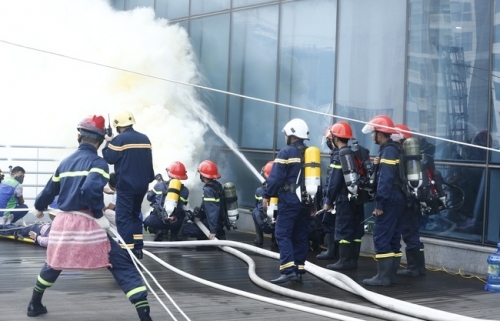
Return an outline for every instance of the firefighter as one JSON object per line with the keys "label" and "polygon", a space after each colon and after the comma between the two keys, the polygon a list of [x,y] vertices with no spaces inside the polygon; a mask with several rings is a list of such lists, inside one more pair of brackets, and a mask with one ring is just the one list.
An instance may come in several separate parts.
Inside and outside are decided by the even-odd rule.
{"label": "firefighter", "polygon": [[[324,242],[327,248],[327,250],[317,255],[316,258],[322,260],[332,260],[337,258],[339,244],[335,240],[335,214],[329,210],[323,212],[322,221],[322,228],[325,233]],[[334,167],[334,159],[338,157],[338,148],[333,144],[332,140],[333,138],[331,130],[332,125],[325,130],[324,136],[326,140],[327,147],[331,150],[330,155],[330,164],[327,171],[326,175],[324,188],[323,193],[324,198],[323,201],[323,209],[326,203],[332,204],[333,201],[329,201],[327,191],[331,173]]]}
{"label": "firefighter", "polygon": [[[26,209],[29,207],[24,203],[23,188],[23,183],[25,176],[25,169],[19,166],[15,166],[11,171],[10,175],[0,181],[0,208],[17,209]],[[24,211],[7,212],[0,212],[0,225],[15,223],[18,220],[24,217],[28,212],[28,210]]]}
{"label": "firefighter", "polygon": [[311,214],[314,210],[314,204],[303,199],[301,191],[305,191],[305,184],[302,173],[303,157],[306,147],[303,140],[308,140],[309,129],[304,120],[296,118],[291,120],[284,126],[285,140],[287,146],[281,149],[274,161],[273,168],[267,182],[267,186],[264,191],[263,208],[266,212],[271,197],[278,196],[278,213],[275,228],[275,236],[280,252],[280,276],[270,282],[277,284],[284,283],[288,281],[301,281],[305,272],[304,265],[309,248],[308,229]]}
{"label": "firefighter", "polygon": [[[204,160],[199,164],[198,169],[200,176],[200,180],[204,183],[203,190],[202,201],[201,205],[194,210],[195,214],[209,230],[209,234],[208,239],[212,240],[212,239],[216,238],[220,240],[225,240],[224,221],[224,214],[225,207],[221,200],[224,198],[224,193],[222,185],[216,180],[221,177],[218,171],[217,165],[213,162],[209,160]],[[195,237],[200,240],[207,239],[207,238],[201,229],[195,224],[187,224],[182,227],[182,234],[188,237]]]}
{"label": "firefighter", "polygon": [[142,201],[148,190],[149,183],[153,181],[155,176],[153,168],[151,142],[147,136],[134,130],[135,118],[130,112],[124,110],[117,114],[113,119],[113,125],[117,130],[119,134],[115,137],[106,135],[105,138],[107,142],[102,152],[105,160],[110,164],[114,164],[114,169],[117,175],[116,196],[116,222],[119,233],[126,243],[121,247],[127,247],[131,249],[138,259],[142,259],[143,237],[142,228],[142,220],[140,217]]}
{"label": "firefighter", "polygon": [[335,234],[335,241],[339,243],[339,262],[327,265],[327,268],[334,270],[347,270],[357,268],[357,261],[360,248],[355,246],[360,244],[359,242],[355,243],[355,233],[357,228],[356,223],[360,225],[355,212],[355,200],[351,200],[344,176],[340,155],[347,149],[351,152],[346,154],[351,156],[350,162],[354,165],[354,154],[348,145],[348,141],[354,138],[352,134],[352,129],[348,123],[343,121],[339,121],[329,128],[332,136],[331,141],[337,150],[333,156],[332,168],[327,189],[327,200],[324,206],[325,213],[331,210],[334,202],[336,207]]}
{"label": "firefighter", "polygon": [[252,213],[252,217],[253,219],[256,232],[256,238],[254,243],[259,246],[263,245],[263,233],[271,234],[272,244],[275,245],[275,225],[274,218],[268,217],[267,213],[263,210],[262,205],[263,198],[264,194],[264,190],[267,184],[267,180],[270,174],[274,163],[273,161],[269,161],[266,165],[262,167],[261,171],[261,175],[266,179],[262,184],[262,186],[257,188],[255,194],[256,205]]}
{"label": "firefighter", "polygon": [[364,126],[362,130],[363,133],[370,133],[374,143],[380,146],[378,157],[379,161],[377,165],[376,174],[375,208],[372,214],[375,216],[373,235],[374,246],[376,255],[378,272],[373,278],[362,280],[365,285],[377,285],[390,286],[391,282],[391,277],[394,281],[402,254],[400,250],[401,229],[400,224],[402,214],[406,205],[405,197],[402,190],[403,186],[399,172],[399,158],[401,153],[399,144],[392,141],[390,135],[395,133],[393,121],[387,115],[378,115],[371,119],[369,123]]}
{"label": "firefighter", "polygon": [[47,250],[47,259],[38,277],[27,311],[28,316],[33,317],[47,313],[47,308],[41,304],[42,297],[46,289],[52,286],[63,269],[91,269],[107,267],[132,304],[134,304],[141,321],[151,321],[149,305],[147,299],[147,290],[129,255],[123,251],[117,243],[105,231],[110,228],[109,222],[103,215],[104,202],[103,197],[103,189],[109,178],[108,164],[97,154],[97,150],[102,143],[105,136],[104,117],[94,115],[84,119],[77,125],[79,147],[75,152],[61,162],[53,175],[35,201],[36,217],[40,219],[44,216],[43,212],[59,194],[58,205],[61,211],[55,218],[51,226],[50,239]]}
{"label": "firefighter", "polygon": [[154,185],[153,189],[148,192],[147,198],[151,203],[153,210],[149,216],[144,221],[144,227],[147,232],[155,234],[154,241],[162,241],[164,233],[168,233],[170,229],[170,234],[169,241],[179,241],[178,234],[185,217],[185,213],[183,207],[188,205],[189,189],[182,183],[179,191],[171,191],[178,194],[178,200],[172,213],[166,213],[164,206],[167,195],[169,192],[169,186],[172,179],[185,180],[188,178],[186,169],[183,163],[179,161],[175,161],[170,166],[166,168],[167,174],[170,179],[167,181],[160,181]]}
{"label": "firefighter", "polygon": [[[424,244],[421,242],[420,237],[419,229],[422,216],[421,206],[415,194],[414,193],[410,193],[407,200],[407,204],[404,210],[401,222],[401,229],[403,241],[406,245],[405,252],[407,260],[407,265],[406,269],[397,270],[397,275],[404,276],[413,276],[426,275],[424,249]],[[392,140],[403,145],[404,140],[412,137],[411,133],[402,132],[391,135]],[[395,129],[401,129],[405,131],[409,131],[409,128],[403,124],[396,124]]]}

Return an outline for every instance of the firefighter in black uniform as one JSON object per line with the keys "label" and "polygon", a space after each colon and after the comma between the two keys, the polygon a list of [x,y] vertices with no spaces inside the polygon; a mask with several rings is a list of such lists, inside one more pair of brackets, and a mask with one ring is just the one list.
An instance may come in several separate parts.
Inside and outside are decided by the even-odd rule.
{"label": "firefighter in black uniform", "polygon": [[270,197],[278,196],[278,213],[275,228],[275,236],[280,252],[280,276],[270,282],[277,284],[284,283],[288,281],[302,281],[302,275],[306,272],[304,266],[309,248],[308,231],[311,213],[314,209],[314,204],[303,201],[303,194],[297,195],[297,188],[304,192],[305,188],[302,175],[303,155],[306,148],[303,141],[308,139],[309,130],[304,120],[300,119],[293,119],[284,126],[283,130],[287,146],[281,149],[274,161],[273,168],[264,193],[263,208],[266,212]]}
{"label": "firefighter in black uniform", "polygon": [[406,203],[405,197],[402,190],[403,187],[399,172],[399,159],[401,151],[400,145],[392,141],[390,135],[396,132],[392,121],[388,116],[382,115],[374,117],[362,130],[363,133],[371,133],[373,141],[380,146],[379,157],[379,162],[376,171],[376,179],[375,208],[373,212],[375,219],[373,234],[373,239],[377,262],[378,271],[377,275],[369,279],[362,280],[365,285],[379,285],[388,286],[395,281],[396,273],[398,269],[402,254],[400,250],[401,246],[400,242],[401,238],[401,219]]}
{"label": "firefighter in black uniform", "polygon": [[[104,118],[100,116],[89,116],[79,123],[77,128],[79,132],[78,137],[79,145],[78,150],[62,161],[53,175],[35,201],[36,217],[42,219],[44,210],[54,201],[55,197],[59,195],[58,204],[61,211],[53,221],[51,237],[56,233],[55,242],[49,242],[47,252],[47,261],[39,274],[27,312],[28,316],[33,317],[47,313],[46,307],[42,305],[41,300],[45,290],[53,285],[62,271],[54,268],[48,262],[65,262],[73,268],[82,268],[89,261],[93,261],[93,257],[101,255],[109,267],[108,268],[130,301],[136,308],[141,321],[152,321],[150,314],[150,309],[147,299],[147,290],[143,283],[139,274],[132,262],[131,257],[121,249],[117,242],[103,231],[103,237],[106,248],[110,249],[109,253],[98,251],[96,243],[96,236],[98,232],[109,228],[109,222],[103,215],[104,202],[103,197],[103,189],[109,178],[109,170],[108,165],[102,158],[97,155],[97,150],[103,141],[105,133]],[[59,247],[65,251],[52,251],[50,247]],[[93,244],[89,246],[87,238],[92,238]],[[75,238],[75,233],[80,236]],[[95,268],[86,266],[85,268]]]}
{"label": "firefighter in black uniform", "polygon": [[184,164],[179,161],[175,161],[166,169],[169,179],[168,181],[160,181],[148,192],[147,197],[153,207],[153,211],[151,213],[144,221],[144,229],[150,233],[154,233],[155,237],[154,241],[162,241],[164,233],[168,233],[170,229],[170,234],[169,241],[179,241],[178,234],[185,217],[185,210],[182,208],[188,204],[189,189],[182,183],[179,191],[171,191],[179,194],[179,199],[175,208],[172,213],[166,213],[164,208],[167,195],[169,192],[169,187],[171,179],[186,180],[188,177]]}
{"label": "firefighter in black uniform", "polygon": [[102,152],[105,160],[110,164],[114,164],[114,170],[117,175],[116,196],[117,194],[116,207],[116,221],[118,232],[125,242],[127,242],[121,246],[130,248],[139,259],[142,259],[143,237],[143,232],[142,221],[140,217],[142,201],[148,190],[149,183],[153,181],[155,177],[152,160],[152,149],[150,140],[147,136],[134,130],[135,118],[129,111],[122,111],[115,116],[112,123],[119,133],[116,137],[106,135],[105,138],[107,142]]}
{"label": "firefighter in black uniform", "polygon": [[[200,175],[200,180],[204,183],[202,201],[200,207],[195,208],[194,213],[209,230],[209,234],[208,239],[212,240],[216,237],[218,240],[226,240],[224,228],[225,216],[225,208],[224,204],[221,204],[224,194],[223,187],[216,179],[220,178],[221,176],[218,171],[217,165],[213,162],[209,160],[203,160],[198,167],[198,171]],[[188,237],[195,237],[200,240],[206,239],[207,238],[201,229],[195,224],[185,224],[182,228],[182,234]]]}
{"label": "firefighter in black uniform", "polygon": [[[275,245],[275,238],[274,234],[275,230],[275,225],[274,218],[268,217],[267,213],[263,211],[262,204],[264,193],[264,189],[267,185],[267,181],[264,181],[262,185],[256,189],[255,193],[255,197],[256,203],[252,215],[256,232],[256,238],[254,242],[257,245],[263,245],[263,233],[271,234],[272,245]],[[267,180],[271,172],[274,162],[270,160],[261,170],[261,175]]]}

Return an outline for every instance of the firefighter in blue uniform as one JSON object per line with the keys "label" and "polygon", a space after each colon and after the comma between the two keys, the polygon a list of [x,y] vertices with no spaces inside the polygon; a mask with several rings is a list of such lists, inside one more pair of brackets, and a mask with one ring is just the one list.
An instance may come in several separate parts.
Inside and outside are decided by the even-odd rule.
{"label": "firefighter in blue uniform", "polygon": [[[213,162],[209,160],[204,160],[199,164],[198,169],[200,176],[200,180],[205,184],[203,188],[202,202],[200,207],[195,208],[194,215],[199,218],[202,222],[209,230],[209,234],[208,239],[213,240],[215,237],[220,240],[225,240],[224,221],[225,220],[223,211],[225,210],[224,204],[221,204],[224,192],[221,184],[216,179],[220,178],[221,176],[218,171],[217,165]],[[195,223],[191,224],[185,224],[182,228],[182,234],[187,237],[195,237],[200,240],[206,239],[207,237],[199,227]]]}
{"label": "firefighter in blue uniform", "polygon": [[135,118],[129,111],[122,111],[115,116],[112,123],[119,133],[116,137],[106,135],[106,144],[102,152],[105,160],[110,164],[114,164],[114,168],[117,178],[116,192],[117,197],[115,210],[116,212],[116,224],[119,233],[126,243],[121,246],[130,248],[139,259],[142,259],[143,237],[143,227],[140,215],[142,202],[148,190],[149,183],[153,181],[155,176],[153,168],[151,142],[147,136],[134,130]]}
{"label": "firefighter in blue uniform", "polygon": [[[353,139],[352,130],[349,124],[343,121],[339,121],[333,125],[330,129],[332,137],[332,142],[338,150],[334,153],[332,165],[333,169],[330,173],[329,183],[327,189],[327,201],[324,206],[324,211],[329,211],[333,206],[333,202],[335,202],[336,210],[335,233],[335,241],[339,243],[339,261],[334,264],[327,265],[327,268],[334,270],[347,270],[357,268],[357,258],[355,255],[355,233],[357,229],[356,223],[359,224],[355,210],[355,200],[351,199],[344,176],[340,155],[344,154],[345,150],[350,148],[348,145],[348,140]],[[347,155],[351,155],[351,164],[354,164],[354,154],[351,150]]]}
{"label": "firefighter in blue uniform", "polygon": [[[108,164],[97,154],[97,150],[102,143],[105,135],[104,120],[103,116],[89,116],[79,123],[77,128],[79,132],[78,138],[79,144],[78,150],[62,161],[56,171],[40,194],[36,197],[35,206],[37,211],[36,218],[43,218],[43,212],[53,201],[58,194],[58,206],[63,212],[56,217],[52,225],[52,229],[56,228],[57,220],[65,220],[59,216],[73,215],[73,220],[89,220],[82,215],[78,215],[65,212],[85,211],[97,221],[97,228],[109,229],[109,222],[103,215],[104,202],[103,197],[103,189],[109,178]],[[119,285],[131,303],[135,305],[141,321],[152,321],[150,315],[150,309],[147,299],[147,290],[143,283],[139,274],[132,262],[131,257],[121,249],[117,242],[107,235],[108,242],[110,243],[109,260],[111,267],[108,268]],[[41,301],[45,290],[53,285],[62,271],[54,269],[46,262],[38,277],[31,300],[28,306],[27,315],[33,317],[47,313],[46,307],[42,305]],[[78,256],[75,251],[71,251],[75,261],[88,259],[88,253]],[[83,236],[95,237],[94,231],[83,230],[79,233]],[[54,256],[65,256],[69,253],[55,253]],[[49,242],[49,248],[53,243]]]}
{"label": "firefighter in blue uniform", "polygon": [[[422,215],[421,206],[415,194],[411,193],[408,200],[402,217],[401,228],[403,241],[407,245],[405,250],[407,261],[407,268],[396,271],[398,276],[411,276],[413,277],[426,274],[424,250],[424,245],[420,240],[420,235],[419,231]],[[402,146],[404,140],[412,137],[411,133],[401,132],[390,135],[394,142],[399,142]],[[409,131],[409,128],[403,124],[396,124],[394,128]]]}
{"label": "firefighter in blue uniform", "polygon": [[[337,258],[338,244],[335,240],[335,214],[331,212],[331,210],[325,211],[323,213],[321,222],[322,228],[325,233],[324,241],[327,248],[327,250],[317,255],[316,258],[322,260],[331,260]],[[326,143],[327,147],[331,150],[330,155],[330,164],[327,170],[325,181],[325,184],[323,188],[323,206],[328,203],[332,206],[334,200],[329,201],[328,196],[328,187],[331,173],[334,167],[334,159],[338,158],[338,148],[333,144],[332,140],[333,138],[330,125],[326,130],[324,136],[326,139]]]}
{"label": "firefighter in blue uniform", "polygon": [[273,221],[262,208],[262,203],[264,196],[264,189],[267,185],[267,180],[271,172],[274,162],[270,160],[261,170],[261,175],[266,179],[261,186],[256,189],[255,193],[255,197],[256,203],[252,215],[256,232],[256,238],[254,242],[257,245],[263,245],[264,233],[272,235],[272,244],[275,245],[275,224]]}
{"label": "firefighter in blue uniform", "polygon": [[309,130],[304,120],[300,119],[293,119],[284,126],[283,130],[287,146],[280,150],[276,158],[264,192],[263,208],[266,212],[270,197],[278,196],[278,213],[275,228],[275,236],[280,252],[280,276],[270,282],[277,284],[284,283],[288,281],[301,281],[305,272],[304,265],[309,248],[308,229],[311,214],[314,204],[308,202],[297,195],[296,190],[305,191],[302,172],[303,156],[306,147],[303,140],[308,139]]}
{"label": "firefighter in blue uniform", "polygon": [[403,211],[406,205],[406,201],[402,189],[402,183],[399,175],[399,168],[400,146],[391,140],[390,135],[396,132],[392,121],[388,116],[380,115],[371,119],[369,123],[364,126],[362,130],[363,133],[370,133],[375,144],[380,145],[379,156],[376,172],[375,208],[373,212],[375,219],[373,234],[373,239],[377,262],[378,274],[369,279],[364,279],[363,283],[367,285],[379,285],[388,286],[395,281],[396,273],[398,269],[402,254],[400,250],[401,228],[400,224]]}
{"label": "firefighter in blue uniform", "polygon": [[[19,166],[15,166],[11,171],[10,175],[0,181],[0,208],[17,209],[26,209],[29,207],[24,203],[23,189],[22,185],[25,177],[25,169]],[[0,225],[15,223],[18,220],[24,217],[28,212],[28,210],[24,211],[7,212],[0,212]]]}
{"label": "firefighter in blue uniform", "polygon": [[155,234],[154,241],[162,241],[164,233],[168,233],[170,229],[170,234],[169,241],[179,241],[178,234],[185,217],[185,213],[183,207],[188,204],[189,190],[184,184],[182,184],[179,192],[179,200],[173,212],[167,217],[164,207],[167,194],[169,190],[169,186],[171,179],[186,180],[188,177],[184,164],[178,161],[175,161],[166,169],[169,179],[168,181],[161,181],[155,184],[152,190],[148,191],[147,198],[154,210],[151,213],[144,221],[144,227],[147,232]]}

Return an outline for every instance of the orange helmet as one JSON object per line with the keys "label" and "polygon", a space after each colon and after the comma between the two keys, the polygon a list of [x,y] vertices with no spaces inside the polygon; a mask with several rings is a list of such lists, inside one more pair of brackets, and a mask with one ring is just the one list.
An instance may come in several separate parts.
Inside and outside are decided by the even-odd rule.
{"label": "orange helmet", "polygon": [[363,127],[362,132],[366,134],[375,131],[384,132],[382,133],[392,134],[397,132],[394,129],[394,124],[391,118],[385,115],[380,115],[373,117],[368,124],[367,124]]}
{"label": "orange helmet", "polygon": [[174,161],[170,166],[166,168],[169,177],[177,179],[184,180],[188,178],[184,164],[179,161]]}
{"label": "orange helmet", "polygon": [[91,116],[89,115],[79,122],[77,126],[77,130],[84,136],[92,138],[103,138],[105,135],[105,119],[101,116],[97,116],[95,115]]}
{"label": "orange helmet", "polygon": [[261,171],[261,175],[263,175],[266,180],[269,176],[270,176],[271,172],[274,162],[275,161],[269,161],[266,165],[262,167]]}
{"label": "orange helmet", "polygon": [[221,177],[221,176],[218,172],[218,170],[217,165],[213,162],[209,160],[203,160],[198,167],[198,171],[203,177],[211,179],[216,179]]}
{"label": "orange helmet", "polygon": [[[411,138],[412,137],[411,133],[403,132],[399,132],[399,131],[391,135],[391,138],[396,141],[398,140]],[[410,131],[410,130],[406,125],[402,124],[398,124],[394,125],[395,130],[400,129],[406,131]]]}
{"label": "orange helmet", "polygon": [[330,129],[331,134],[339,138],[350,139],[354,139],[353,135],[352,134],[352,129],[350,125],[346,122],[344,121],[339,121],[331,126]]}

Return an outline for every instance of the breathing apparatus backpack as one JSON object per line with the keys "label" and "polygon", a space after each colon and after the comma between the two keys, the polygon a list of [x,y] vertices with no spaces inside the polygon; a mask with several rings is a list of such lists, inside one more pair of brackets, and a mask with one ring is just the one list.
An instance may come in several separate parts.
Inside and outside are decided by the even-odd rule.
{"label": "breathing apparatus backpack", "polygon": [[313,203],[321,185],[321,180],[320,173],[321,169],[320,156],[320,152],[318,148],[314,146],[308,147],[305,145],[297,146],[293,145],[300,151],[302,167],[297,178],[296,184],[291,188],[295,188],[295,192],[300,201],[304,204],[309,204]]}
{"label": "breathing apparatus backpack", "polygon": [[345,182],[349,193],[356,202],[356,204],[362,204],[373,201],[373,190],[375,189],[374,168],[369,156],[369,150],[361,146],[356,142],[354,142],[353,146],[347,146],[349,147],[340,149],[339,154],[341,164]]}
{"label": "breathing apparatus backpack", "polygon": [[174,213],[177,208],[177,204],[180,196],[180,191],[184,185],[177,179],[172,179],[169,181],[164,183],[166,189],[166,193],[161,196],[166,198],[163,206],[163,198],[160,203],[155,202],[152,206],[154,210],[150,213],[156,216],[161,219],[164,224],[170,223],[169,217]]}

